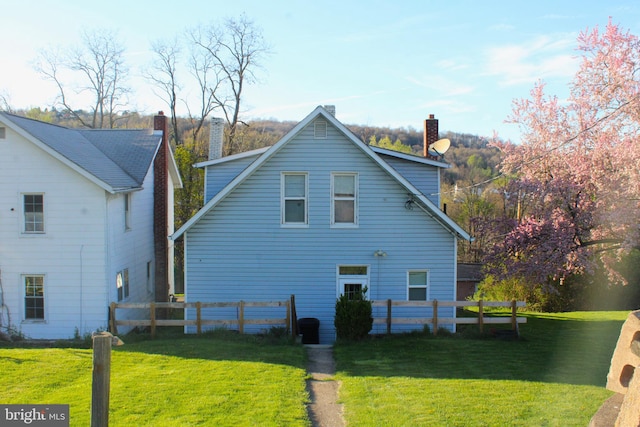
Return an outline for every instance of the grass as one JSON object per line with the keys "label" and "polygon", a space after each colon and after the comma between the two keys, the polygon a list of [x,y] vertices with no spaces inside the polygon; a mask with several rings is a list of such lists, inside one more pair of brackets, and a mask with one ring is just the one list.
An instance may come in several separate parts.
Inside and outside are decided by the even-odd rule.
{"label": "grass", "polygon": [[[307,398],[305,387],[304,350],[299,346],[283,344],[249,336],[231,337],[227,336],[179,337],[149,341],[127,342],[124,346],[113,349],[111,373],[110,426],[194,426],[199,425],[232,426],[252,425],[271,426],[308,426],[304,404]],[[0,403],[70,403],[71,426],[85,426],[90,424],[92,350],[68,348],[22,348],[0,349]]]}
{"label": "grass", "polygon": [[437,338],[419,334],[379,338],[352,344],[336,345],[337,378],[342,381],[340,398],[345,407],[345,416],[349,426],[427,426],[436,425],[459,426],[585,426],[599,407],[611,394],[604,387],[612,353],[627,312],[576,312],[572,313],[529,315],[528,323],[521,326],[521,340]]}
{"label": "grass", "polygon": [[[611,357],[622,324],[629,312],[575,312],[556,314],[526,314],[529,323],[521,325],[521,339],[510,341],[474,336],[472,326],[460,337],[434,337],[422,334],[375,338],[352,344],[339,343],[335,348],[338,372],[335,377],[343,382],[339,393],[349,426],[585,426],[599,407],[612,393],[604,388]],[[112,351],[110,421],[112,426],[309,426],[305,405],[307,399],[304,349],[276,337],[241,336],[220,332],[199,337],[175,335],[160,328],[158,340],[132,335],[124,337],[126,344]],[[70,403],[71,426],[89,426],[90,413],[92,351],[80,348],[0,348],[0,403]]]}

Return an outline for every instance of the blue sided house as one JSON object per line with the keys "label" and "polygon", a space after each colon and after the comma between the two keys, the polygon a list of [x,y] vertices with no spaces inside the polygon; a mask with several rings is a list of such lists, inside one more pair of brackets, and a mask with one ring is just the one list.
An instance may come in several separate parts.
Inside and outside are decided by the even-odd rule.
{"label": "blue sided house", "polygon": [[[200,211],[171,236],[171,240],[184,239],[185,255],[185,302],[284,301],[295,295],[297,317],[320,319],[319,343],[332,343],[335,339],[334,318],[336,301],[339,296],[366,288],[368,300],[427,300],[454,301],[456,297],[457,239],[471,239],[464,230],[439,209],[440,169],[449,166],[426,151],[424,157],[400,153],[367,145],[335,118],[335,108],[328,106],[316,108],[276,144],[268,148],[222,157],[222,120],[212,119],[209,161],[196,165],[205,169],[205,204]],[[431,116],[425,123],[425,147],[437,139],[437,120]],[[440,308],[439,317],[455,317],[454,308]],[[203,318],[217,316],[218,311],[202,309]],[[409,313],[394,309],[399,317],[408,317]],[[404,325],[405,330],[423,326]],[[187,310],[188,318],[196,315]],[[402,324],[393,328],[402,331]]]}

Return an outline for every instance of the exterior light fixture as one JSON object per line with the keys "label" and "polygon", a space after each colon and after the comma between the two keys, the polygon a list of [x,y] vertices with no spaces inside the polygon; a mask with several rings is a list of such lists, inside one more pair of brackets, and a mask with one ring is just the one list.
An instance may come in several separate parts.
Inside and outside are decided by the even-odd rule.
{"label": "exterior light fixture", "polygon": [[384,251],[380,249],[374,252],[374,254],[375,257],[386,257],[387,255],[388,254]]}

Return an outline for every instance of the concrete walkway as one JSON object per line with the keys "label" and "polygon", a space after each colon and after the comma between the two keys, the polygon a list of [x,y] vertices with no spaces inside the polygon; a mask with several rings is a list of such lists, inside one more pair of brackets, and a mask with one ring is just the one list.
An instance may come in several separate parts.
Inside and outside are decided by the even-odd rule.
{"label": "concrete walkway", "polygon": [[313,427],[342,427],[345,425],[342,413],[342,405],[337,403],[338,391],[340,387],[340,382],[334,380],[335,370],[335,364],[332,346],[328,345],[305,345],[308,360],[307,367],[307,371],[311,377],[307,382],[307,389],[309,393],[311,402],[307,406],[307,411]]}

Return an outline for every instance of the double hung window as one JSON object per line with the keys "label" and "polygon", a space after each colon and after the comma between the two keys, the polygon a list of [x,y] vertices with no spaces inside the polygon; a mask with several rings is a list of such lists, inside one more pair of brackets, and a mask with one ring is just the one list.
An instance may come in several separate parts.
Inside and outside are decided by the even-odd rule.
{"label": "double hung window", "polygon": [[24,233],[44,233],[44,194],[23,194],[23,201],[24,225]]}
{"label": "double hung window", "polygon": [[332,195],[331,202],[331,224],[334,226],[356,226],[358,223],[358,175],[354,173],[333,173],[331,176],[331,191]]}
{"label": "double hung window", "polygon": [[291,226],[303,226],[308,224],[308,177],[307,173],[299,172],[287,172],[282,174],[281,179],[281,224]]}
{"label": "double hung window", "polygon": [[44,275],[25,275],[24,277],[25,299],[25,320],[45,320],[44,303]]}
{"label": "double hung window", "polygon": [[428,301],[428,270],[417,270],[415,271],[408,271],[408,301]]}

